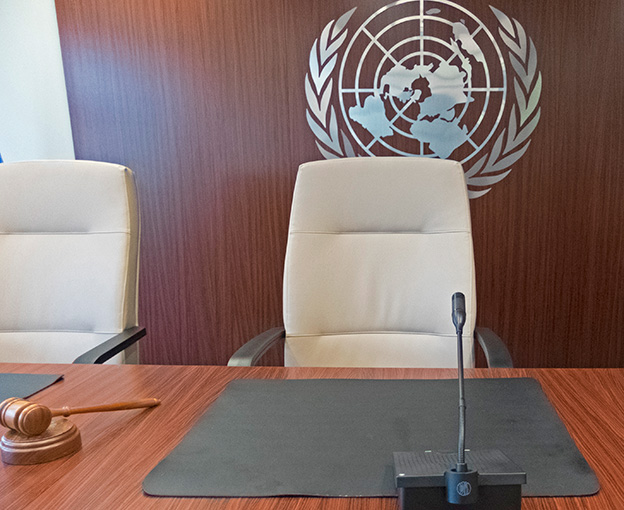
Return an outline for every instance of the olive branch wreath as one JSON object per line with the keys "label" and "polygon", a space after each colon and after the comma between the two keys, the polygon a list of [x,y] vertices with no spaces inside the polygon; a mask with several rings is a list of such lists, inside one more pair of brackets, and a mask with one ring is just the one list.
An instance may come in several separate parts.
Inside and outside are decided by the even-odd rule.
{"label": "olive branch wreath", "polygon": [[[465,172],[469,198],[476,198],[486,194],[494,184],[505,178],[512,170],[511,166],[524,155],[530,144],[529,137],[538,125],[541,110],[538,106],[542,87],[541,73],[537,72],[537,54],[534,43],[526,34],[521,24],[495,8],[490,6],[500,24],[499,35],[509,50],[509,60],[515,74],[513,82],[516,101],[511,110],[508,127],[499,134],[490,153],[483,156]],[[306,116],[308,124],[315,136],[317,148],[326,159],[357,156],[345,132],[339,129],[335,108],[330,103],[333,90],[332,74],[336,66],[339,51],[346,40],[348,32],[346,25],[357,8],[353,8],[338,19],[330,21],[323,30],[320,37],[315,40],[309,55],[309,71],[305,78],[305,92],[308,105]]]}

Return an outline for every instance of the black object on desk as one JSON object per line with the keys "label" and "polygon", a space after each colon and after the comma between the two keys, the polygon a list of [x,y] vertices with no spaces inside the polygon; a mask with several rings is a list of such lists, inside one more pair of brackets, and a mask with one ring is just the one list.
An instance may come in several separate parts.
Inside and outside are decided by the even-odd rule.
{"label": "black object on desk", "polygon": [[[396,497],[393,452],[448,451],[457,438],[457,380],[319,380],[238,380],[232,382],[172,453],[157,465],[143,482],[143,489],[148,494],[158,496],[194,496],[249,497],[296,495],[339,497]],[[471,424],[465,446],[471,450],[499,449],[527,472],[527,484],[523,488],[523,496],[573,496],[594,494],[599,488],[595,475],[579,451],[536,380],[528,378],[509,379],[466,379],[466,390],[471,396],[468,414]]]}
{"label": "black object on desk", "polygon": [[479,450],[467,452],[465,447],[466,429],[466,407],[462,334],[466,319],[465,295],[457,291],[452,297],[452,320],[456,330],[457,346],[459,418],[457,455],[430,451],[420,452],[394,452],[394,458],[396,482],[400,510],[454,510],[458,509],[475,510],[521,510],[521,485],[526,483],[526,474],[503,453],[499,450]]}
{"label": "black object on desk", "polygon": [[475,452],[465,451],[465,459],[468,465],[479,473],[471,482],[472,487],[467,489],[458,484],[457,493],[461,496],[469,494],[471,490],[477,493],[474,502],[470,504],[454,504],[447,501],[447,490],[445,474],[457,459],[455,453],[445,453],[428,452],[417,454],[413,452],[394,453],[394,460],[400,509],[419,510],[493,510],[519,510],[521,506],[521,484],[526,483],[526,474],[506,456],[498,450],[479,450]]}
{"label": "black object on desk", "polygon": [[0,373],[0,402],[13,397],[26,398],[51,385],[63,378],[63,374],[30,374],[8,373]]}

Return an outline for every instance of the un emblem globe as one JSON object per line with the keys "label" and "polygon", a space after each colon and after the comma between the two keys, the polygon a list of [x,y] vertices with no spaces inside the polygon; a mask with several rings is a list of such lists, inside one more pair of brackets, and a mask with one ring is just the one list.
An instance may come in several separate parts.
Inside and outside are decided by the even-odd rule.
{"label": "un emblem globe", "polygon": [[355,32],[345,51],[340,69],[338,89],[343,118],[354,140],[369,155],[423,156],[455,159],[464,162],[480,151],[492,137],[503,115],[507,93],[507,84],[504,60],[496,41],[486,26],[465,8],[446,0],[410,0],[394,2],[373,13]]}

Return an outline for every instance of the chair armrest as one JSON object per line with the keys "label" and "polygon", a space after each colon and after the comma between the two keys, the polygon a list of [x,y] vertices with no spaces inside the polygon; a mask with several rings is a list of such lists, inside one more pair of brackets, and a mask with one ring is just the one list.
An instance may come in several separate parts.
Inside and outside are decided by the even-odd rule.
{"label": "chair armrest", "polygon": [[484,351],[487,363],[489,368],[513,368],[513,362],[510,354],[502,339],[491,330],[487,328],[483,328],[477,327],[475,330],[475,336]]}
{"label": "chair armrest", "polygon": [[285,331],[283,327],[277,327],[266,331],[256,336],[247,342],[234,353],[228,362],[228,366],[252,366],[256,365],[260,358],[274,345],[281,339],[285,338]]}
{"label": "chair armrest", "polygon": [[144,327],[133,327],[127,329],[120,333],[115,335],[109,339],[83,354],[74,360],[73,363],[78,364],[99,364],[103,363],[117,354],[130,346],[146,335],[146,331]]}

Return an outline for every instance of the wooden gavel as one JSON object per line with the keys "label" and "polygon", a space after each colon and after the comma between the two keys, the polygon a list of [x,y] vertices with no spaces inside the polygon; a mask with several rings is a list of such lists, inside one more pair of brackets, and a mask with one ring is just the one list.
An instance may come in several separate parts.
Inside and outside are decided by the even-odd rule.
{"label": "wooden gavel", "polygon": [[18,398],[9,398],[0,403],[0,425],[8,428],[27,436],[36,436],[42,434],[49,426],[53,417],[62,416],[66,417],[70,415],[77,414],[146,408],[160,405],[160,400],[152,398],[129,402],[123,402],[111,404],[78,408],[64,407],[60,409],[53,409]]}

